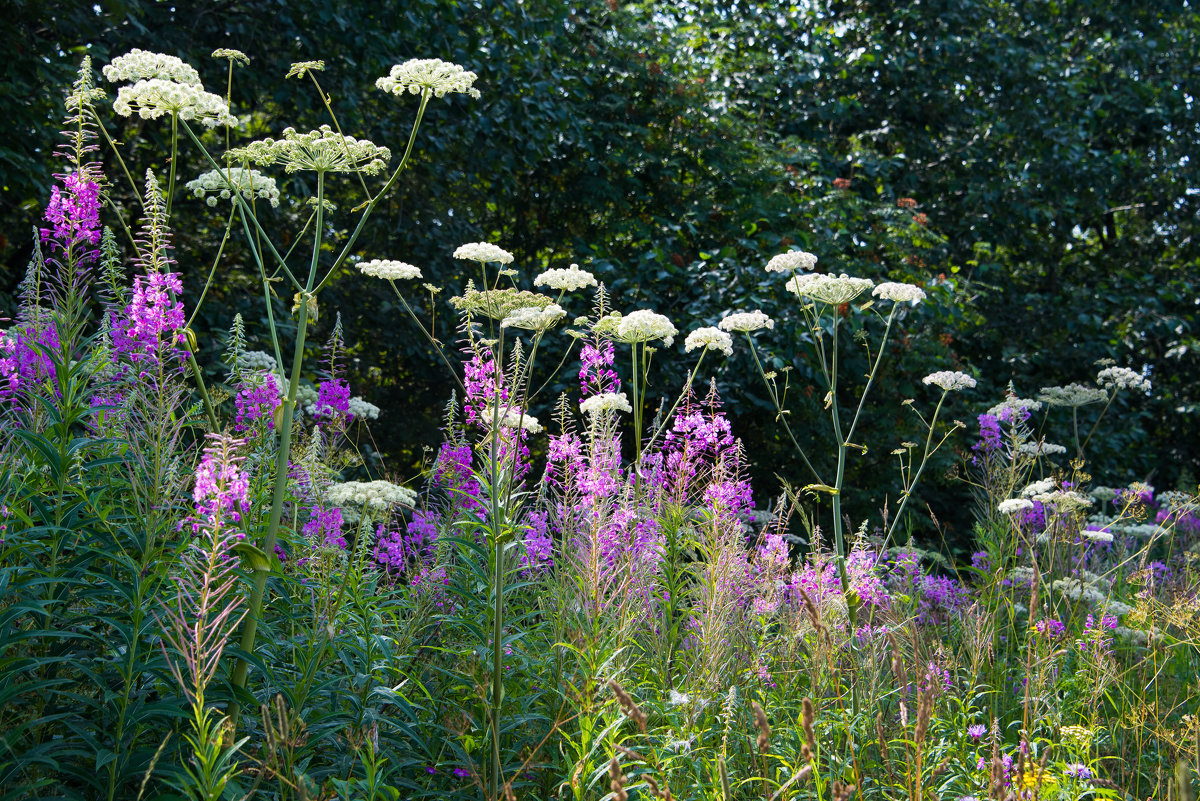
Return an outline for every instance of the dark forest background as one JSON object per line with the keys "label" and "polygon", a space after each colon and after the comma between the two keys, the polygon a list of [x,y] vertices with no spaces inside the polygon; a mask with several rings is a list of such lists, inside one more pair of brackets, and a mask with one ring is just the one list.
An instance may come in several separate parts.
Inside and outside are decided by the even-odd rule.
{"label": "dark forest background", "polygon": [[[789,368],[794,425],[815,451],[833,458],[814,376],[780,281],[761,270],[768,258],[793,246],[818,254],[820,270],[924,284],[931,299],[904,320],[861,438],[870,450],[850,464],[848,501],[857,522],[897,495],[892,449],[918,435],[903,399],[932,400],[919,379],[935,369],[961,369],[979,376],[979,388],[954,399],[949,416],[969,424],[937,461],[914,509],[930,508],[957,545],[965,546],[969,491],[951,472],[970,452],[976,415],[1000,399],[1009,381],[1026,397],[1046,385],[1092,380],[1102,358],[1150,373],[1153,397],[1119,396],[1088,452],[1088,470],[1100,484],[1146,479],[1159,488],[1195,486],[1200,466],[1200,359],[1198,355],[1200,152],[1200,16],[1189,1],[1015,0],[618,3],[533,0],[320,2],[305,0],[39,2],[7,0],[0,40],[7,62],[0,78],[0,312],[9,310],[49,188],[64,93],[85,53],[99,66],[135,47],[178,55],[199,69],[210,91],[223,91],[226,65],[208,57],[215,47],[239,48],[253,59],[233,85],[234,112],[249,120],[238,141],[323,124],[326,114],[310,84],[283,80],[291,61],[325,59],[320,78],[347,132],[396,148],[407,138],[412,109],[374,89],[374,80],[405,59],[441,57],[478,72],[482,100],[451,98],[431,104],[411,167],[360,240],[363,255],[410,261],[441,287],[440,336],[455,339],[445,300],[467,280],[449,254],[460,243],[487,239],[515,252],[526,285],[543,269],[577,262],[606,282],[619,309],[652,308],[671,317],[683,333],[737,309],[765,308],[779,323],[763,340],[775,369]],[[410,477],[439,437],[440,416],[453,384],[384,285],[348,271],[322,293],[313,357],[340,312],[350,353],[349,377],[355,392],[383,408],[372,442],[392,470]],[[774,419],[747,351],[705,365],[750,456],[760,505],[778,488],[778,478],[806,481]],[[217,376],[221,338],[234,312],[260,308],[247,253],[233,240],[197,324],[203,364]],[[225,222],[218,209],[180,198],[175,253],[191,301],[199,291]],[[164,169],[164,126],[112,117],[110,131],[135,147],[134,163]],[[301,173],[280,182],[289,201],[264,216],[277,231],[296,227],[311,189]],[[690,359],[656,358],[652,389],[668,396],[685,381]],[[345,235],[357,181],[334,186],[333,238]],[[1068,444],[1069,413],[1050,415],[1047,440]],[[185,181],[206,168],[184,147],[179,172]],[[851,343],[847,375],[862,374],[864,362]],[[115,202],[131,210],[137,203],[113,180]],[[248,320],[252,336],[265,335],[265,320]],[[569,361],[559,387],[573,384]]]}

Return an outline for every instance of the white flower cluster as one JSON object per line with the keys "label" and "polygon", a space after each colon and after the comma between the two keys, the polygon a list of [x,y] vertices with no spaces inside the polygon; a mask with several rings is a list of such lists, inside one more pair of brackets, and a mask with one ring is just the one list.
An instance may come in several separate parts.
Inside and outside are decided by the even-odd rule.
{"label": "white flower cluster", "polygon": [[219,199],[232,200],[232,191],[238,192],[246,201],[252,201],[255,197],[268,201],[272,207],[279,207],[280,195],[275,179],[264,175],[256,170],[237,167],[229,167],[224,169],[210,171],[187,183],[186,188],[193,193],[196,198],[207,198],[206,203],[210,206],[216,206]]}
{"label": "white flower cluster", "polygon": [[1072,600],[1076,600],[1093,607],[1104,603],[1106,599],[1104,593],[1099,589],[1076,578],[1066,578],[1055,580],[1051,585],[1053,590],[1063,596]]}
{"label": "white flower cluster", "polygon": [[1055,480],[1051,478],[1037,481],[1031,483],[1024,488],[1021,493],[1023,497],[1028,498],[1049,492],[1055,488],[1056,484]]}
{"label": "white flower cluster", "polygon": [[200,84],[184,84],[162,79],[153,78],[141,80],[130,86],[120,86],[113,110],[119,115],[129,117],[135,112],[143,119],[156,119],[168,114],[178,114],[180,119],[199,122],[209,128],[219,125],[234,127],[239,122],[230,112],[228,106],[221,97],[203,90]]}
{"label": "white flower cluster", "polygon": [[239,362],[239,367],[247,371],[251,371],[274,372],[277,368],[277,362],[273,356],[263,351],[245,351],[240,355]]}
{"label": "white flower cluster", "polygon": [[632,408],[624,392],[619,393],[603,393],[592,396],[581,402],[580,407],[581,412],[590,416],[609,411],[622,411],[628,413],[632,412]]}
{"label": "white flower cluster", "polygon": [[1151,388],[1151,382],[1142,375],[1128,368],[1118,367],[1109,367],[1100,371],[1097,376],[1097,383],[1107,389],[1128,389],[1148,392]]}
{"label": "white flower cluster", "polygon": [[476,242],[462,245],[454,251],[453,257],[457,259],[475,261],[483,263],[493,262],[505,265],[511,263],[514,259],[513,254],[493,244]]}
{"label": "white flower cluster", "polygon": [[372,419],[378,419],[380,412],[380,407],[366,401],[359,396],[353,396],[348,401],[348,413],[357,420]]}
{"label": "white flower cluster", "polygon": [[201,85],[200,77],[195,69],[176,57],[135,48],[125,55],[116,58],[101,70],[108,82],[134,82],[147,79],[156,79],[197,86]]}
{"label": "white flower cluster", "polygon": [[561,306],[552,303],[544,307],[533,306],[517,308],[508,313],[501,321],[501,328],[509,327],[535,331],[544,331],[554,326],[566,316],[566,312]]}
{"label": "white flower cluster", "polygon": [[759,310],[733,313],[720,320],[719,326],[723,331],[747,333],[765,328],[770,329],[774,327],[774,320]]}
{"label": "white flower cluster", "polygon": [[1052,507],[1060,512],[1066,512],[1078,510],[1092,505],[1094,500],[1087,496],[1072,490],[1052,490],[1052,491],[1034,494],[1032,498],[1048,507]]}
{"label": "white flower cluster", "polygon": [[899,303],[909,302],[914,306],[926,298],[926,293],[919,287],[910,284],[894,282],[886,282],[876,286],[872,293],[873,296]]}
{"label": "white flower cluster", "polygon": [[1104,390],[1075,383],[1065,386],[1055,386],[1042,388],[1037,396],[1048,405],[1058,407],[1079,407],[1106,400],[1108,396]]}
{"label": "white flower cluster", "polygon": [[793,277],[787,283],[786,288],[801,298],[807,298],[813,301],[833,305],[839,305],[851,302],[873,286],[873,282],[868,279],[852,277],[845,274],[838,276],[823,274],[801,274]]}
{"label": "white flower cluster", "polygon": [[717,350],[728,356],[732,355],[733,349],[732,336],[716,327],[702,327],[691,332],[685,340],[685,352],[690,352],[698,348],[706,350]]}
{"label": "white flower cluster", "polygon": [[288,173],[304,170],[320,172],[361,172],[372,176],[384,171],[391,158],[390,149],[376,145],[368,140],[361,140],[335,132],[327,125],[322,125],[319,130],[301,133],[290,127],[283,131],[280,139],[267,138],[230,151],[230,157],[236,160],[246,159],[261,166],[282,163]]}
{"label": "white flower cluster", "polygon": [[239,66],[246,66],[250,63],[250,59],[244,52],[231,48],[218,48],[212,52],[211,57],[215,59],[225,59]]}
{"label": "white flower cluster", "polygon": [[1019,413],[1022,409],[1031,414],[1040,410],[1043,406],[1042,402],[1030,399],[1023,399],[1011,394],[1006,396],[1005,400],[1000,403],[995,405],[988,410],[987,414],[994,416],[998,416],[1003,412],[1007,411],[1014,414]]}
{"label": "white flower cluster", "polygon": [[638,310],[620,318],[620,321],[616,328],[616,338],[626,343],[648,342],[661,339],[668,348],[672,344],[677,330],[667,317],[649,310]]}
{"label": "white flower cluster", "polygon": [[422,276],[420,269],[410,264],[395,260],[374,259],[357,264],[358,269],[365,275],[387,280],[407,280],[421,278]]}
{"label": "white flower cluster", "polygon": [[921,380],[927,385],[935,385],[947,392],[975,387],[977,383],[974,378],[959,371],[939,371],[926,376]]}
{"label": "white flower cluster", "polygon": [[1100,530],[1085,528],[1079,532],[1082,537],[1094,542],[1098,542],[1103,544],[1112,542],[1114,537],[1112,532],[1107,530]]}
{"label": "white flower cluster", "polygon": [[1049,456],[1065,454],[1067,449],[1061,445],[1051,443],[1037,442],[1026,442],[1019,445],[1016,452],[1027,455],[1035,455]]}
{"label": "white flower cluster", "polygon": [[1033,501],[1023,498],[1011,498],[999,503],[997,509],[1002,514],[1014,514],[1033,508]]}
{"label": "white flower cluster", "polygon": [[480,291],[475,291],[473,283],[469,281],[464,295],[450,298],[450,304],[460,311],[468,314],[485,316],[501,321],[518,309],[535,308],[543,309],[555,304],[551,298],[537,293],[510,288]]}
{"label": "white flower cluster", "polygon": [[377,79],[376,87],[383,91],[399,96],[406,93],[417,94],[428,93],[441,99],[448,93],[463,93],[475,98],[480,97],[480,92],[472,87],[478,76],[473,72],[466,71],[459,65],[437,59],[412,59],[402,64],[392,65],[388,76]]}
{"label": "white flower cluster", "polygon": [[326,500],[337,507],[352,505],[372,511],[385,511],[394,505],[414,506],[417,499],[416,493],[402,486],[381,480],[366,482],[351,481],[330,486],[326,492]]}
{"label": "white flower cluster", "polygon": [[767,272],[789,273],[799,270],[810,271],[814,269],[818,258],[813,254],[802,251],[791,251],[777,255],[770,259],[765,268]]}
{"label": "white flower cluster", "polygon": [[[540,433],[543,429],[536,417],[527,413],[523,414],[520,409],[509,408],[500,416],[499,423],[501,429],[515,429],[519,427],[529,433],[534,434]],[[490,415],[487,419],[491,419]]]}
{"label": "white flower cluster", "polygon": [[534,280],[534,287],[546,286],[551,289],[562,291],[573,291],[588,286],[597,286],[597,280],[591,272],[581,270],[577,264],[572,264],[566,269],[552,269],[539,274]]}

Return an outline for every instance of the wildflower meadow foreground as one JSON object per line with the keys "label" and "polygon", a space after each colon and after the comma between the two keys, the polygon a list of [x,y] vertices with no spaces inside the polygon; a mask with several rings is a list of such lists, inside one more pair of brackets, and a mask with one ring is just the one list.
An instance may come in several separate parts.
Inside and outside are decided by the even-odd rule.
{"label": "wildflower meadow foreground", "polygon": [[[467,126],[476,74],[437,59],[402,62],[376,81],[391,113],[413,118],[409,141],[382,145],[344,133],[331,105],[328,125],[270,135],[231,110],[242,52],[213,52],[229,70],[224,95],[206,91],[195,68],[174,57],[135,49],[95,71],[86,57],[65,100],[65,134],[29,270],[0,341],[0,799],[750,799],[1195,799],[1200,752],[1200,508],[1194,491],[1116,485],[1088,473],[1088,447],[1118,393],[1146,398],[1155,388],[1137,365],[1096,365],[1095,382],[978,396],[975,375],[935,363],[905,407],[925,432],[920,442],[864,443],[859,433],[906,323],[936,300],[924,286],[844,273],[795,248],[762,265],[803,320],[791,358],[816,365],[824,418],[791,415],[786,374],[768,367],[773,309],[732,309],[714,326],[693,326],[650,309],[629,308],[584,266],[567,262],[527,270],[500,242],[444,243],[462,281],[435,287],[401,254],[368,252],[359,235],[409,165],[428,105],[458,94]],[[446,399],[441,441],[419,475],[399,476],[363,447],[372,428],[409,425],[402,408],[384,412],[348,383],[342,323],[320,294],[336,281],[388,287],[404,314],[394,320],[428,343],[457,385]],[[749,352],[805,483],[750,486],[747,458],[707,369],[738,349]],[[204,215],[248,250],[258,284],[221,341],[199,342],[193,328],[224,251],[204,265],[175,263],[172,228],[180,216]],[[974,496],[973,556],[966,562],[915,546],[924,511],[909,505],[935,454],[955,451]],[[843,504],[861,494],[846,469],[868,449],[888,447],[904,490],[874,516],[854,520]],[[150,164],[133,163],[109,132],[113,116],[136,116],[166,151]],[[832,435],[834,453],[807,453],[797,432],[820,426]],[[362,189],[356,208],[334,208],[325,195],[333,180]],[[686,362],[686,383],[665,388],[655,368],[665,360]],[[286,73],[318,90],[324,62],[301,62]],[[457,316],[457,339],[439,340],[430,314]],[[1046,442],[1048,419],[1070,420],[1071,441]],[[207,165],[201,175],[175,174],[183,150]],[[184,284],[203,288],[191,309],[182,302]],[[570,390],[554,397],[545,387],[564,378]],[[867,372],[845,369],[850,352]]]}

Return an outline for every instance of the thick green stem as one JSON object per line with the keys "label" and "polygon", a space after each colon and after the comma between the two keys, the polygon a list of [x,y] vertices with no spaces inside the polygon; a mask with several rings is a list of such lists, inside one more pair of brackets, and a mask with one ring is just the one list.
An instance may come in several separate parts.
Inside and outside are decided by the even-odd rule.
{"label": "thick green stem", "polygon": [[[276,459],[275,479],[266,535],[260,547],[269,561],[273,560],[283,506],[287,491],[293,416],[303,359],[312,286],[316,276],[321,248],[323,228],[323,173],[317,173],[317,210],[313,253],[306,290],[301,294],[297,332],[288,389],[280,427],[280,444]],[[255,570],[253,587],[249,600],[249,610],[243,622],[240,646],[243,653],[252,653],[255,644],[258,620],[260,616],[269,570]],[[244,656],[237,659],[231,679],[236,691],[245,690],[248,668],[248,664]],[[229,717],[236,728],[240,712],[240,702],[236,694],[230,705]]]}
{"label": "thick green stem", "polygon": [[177,168],[178,138],[178,126],[179,116],[177,112],[172,114],[171,119],[172,124],[171,139],[171,151],[168,188],[165,205],[165,215],[169,222],[173,202]]}

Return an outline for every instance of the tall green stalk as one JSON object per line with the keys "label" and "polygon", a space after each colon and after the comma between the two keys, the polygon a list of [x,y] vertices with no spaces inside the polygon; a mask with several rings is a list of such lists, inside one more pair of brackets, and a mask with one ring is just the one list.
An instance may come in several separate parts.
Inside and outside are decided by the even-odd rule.
{"label": "tall green stalk", "polygon": [[[294,411],[303,359],[312,289],[316,279],[323,235],[324,172],[317,172],[317,204],[313,252],[307,284],[301,295],[293,360],[280,428],[280,443],[277,455],[273,494],[266,535],[261,546],[269,563],[273,558],[287,487]],[[243,622],[240,646],[242,653],[252,653],[255,644],[258,619],[260,615],[269,570],[261,567],[255,571],[253,588],[249,600],[249,611]],[[249,664],[244,656],[238,656],[231,678],[236,691],[245,689]],[[229,716],[235,728],[240,714],[240,701],[236,693],[229,708]]]}

